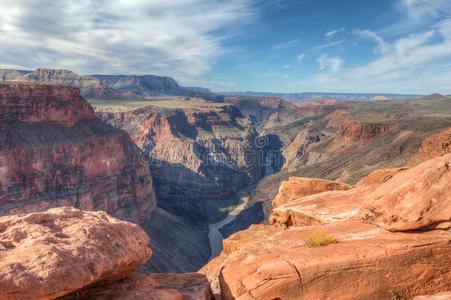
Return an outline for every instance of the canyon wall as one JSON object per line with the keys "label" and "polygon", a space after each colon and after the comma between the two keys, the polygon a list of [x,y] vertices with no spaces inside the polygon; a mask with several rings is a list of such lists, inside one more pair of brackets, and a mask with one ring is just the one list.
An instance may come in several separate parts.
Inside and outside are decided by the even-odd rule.
{"label": "canyon wall", "polygon": [[78,89],[69,87],[12,83],[13,84],[0,84],[0,215],[39,211],[58,206],[71,206],[87,210],[103,210],[117,217],[137,223],[141,223],[149,219],[156,205],[151,175],[148,168],[140,162],[140,152],[126,132],[108,126],[96,117],[90,105],[81,97]]}
{"label": "canyon wall", "polygon": [[221,215],[218,209],[218,203],[243,187],[254,184],[260,179],[262,174],[261,163],[261,153],[255,143],[256,133],[237,108],[226,104],[204,103],[188,109],[171,108],[154,106],[150,105],[133,111],[123,112],[115,112],[103,109],[97,112],[98,116],[112,126],[123,129],[128,132],[133,140],[145,153],[143,160],[149,164],[154,180],[160,207],[172,213],[193,220],[215,219]]}

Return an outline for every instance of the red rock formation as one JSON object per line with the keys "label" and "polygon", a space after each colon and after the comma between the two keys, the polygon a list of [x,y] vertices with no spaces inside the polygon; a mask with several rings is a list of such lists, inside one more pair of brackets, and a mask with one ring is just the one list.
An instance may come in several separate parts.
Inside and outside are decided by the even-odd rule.
{"label": "red rock formation", "polygon": [[412,298],[412,300],[447,300],[451,299],[451,292],[442,292],[432,295],[423,295]]}
{"label": "red rock formation", "polygon": [[363,124],[357,123],[345,122],[340,128],[338,134],[339,136],[343,137],[345,141],[350,141],[354,142],[361,141],[370,140],[378,136],[383,135],[397,128],[397,126],[392,124]]}
{"label": "red rock formation", "polygon": [[157,194],[161,207],[171,212],[191,219],[195,219],[211,217],[216,205],[214,199],[220,199],[245,186],[255,183],[261,176],[261,163],[260,154],[254,142],[255,132],[244,118],[236,107],[227,104],[197,103],[192,108],[182,109],[161,108],[156,106],[148,106],[132,111],[119,113],[108,112],[104,110],[97,112],[100,117],[113,126],[127,131],[138,146],[142,148],[148,155],[148,162],[154,178]]}
{"label": "red rock formation", "polygon": [[421,162],[435,157],[444,155],[451,152],[451,128],[448,129],[438,134],[431,136],[424,140],[419,149],[418,154],[412,156],[411,161],[410,159],[409,165],[412,166],[417,164]]}
{"label": "red rock formation", "polygon": [[39,211],[58,206],[72,206],[86,210],[104,210],[115,216],[138,223],[149,219],[156,204],[150,171],[139,159],[140,152],[126,133],[106,125],[97,118],[89,104],[81,98],[77,89],[59,86],[16,84],[0,84],[0,97],[0,215]]}
{"label": "red rock formation", "polygon": [[[451,280],[450,257],[449,257],[451,234],[440,230],[422,233],[392,233],[379,229],[375,226],[358,222],[345,222],[315,227],[298,227],[274,233],[264,228],[257,234],[263,238],[249,245],[245,245],[227,256],[223,255],[200,270],[210,278],[218,278],[223,299],[347,299],[389,299],[391,290],[406,299],[419,294],[430,294],[446,290]],[[305,246],[303,242],[307,235],[316,228],[335,237],[338,242],[323,247],[311,248]]]}
{"label": "red rock formation", "polygon": [[364,196],[364,207],[367,209],[362,213],[365,220],[376,224],[385,229],[395,231],[415,230],[436,224],[442,222],[451,222],[451,154],[450,154],[426,161],[411,169],[398,173],[385,183],[379,186],[371,193]]}
{"label": "red rock formation", "polygon": [[37,122],[55,122],[67,126],[71,126],[82,120],[97,120],[97,119],[90,105],[82,98],[78,89],[62,86],[42,85],[10,84],[0,84],[0,122],[10,122],[15,121],[32,123]]}
{"label": "red rock formation", "polygon": [[51,299],[69,293],[87,286],[103,284],[115,281],[125,277],[134,271],[137,266],[143,264],[151,255],[148,236],[140,227],[134,224],[117,220],[102,212],[83,212],[73,208],[53,208],[45,212],[0,217],[0,299]]}
{"label": "red rock formation", "polygon": [[214,300],[210,287],[205,275],[194,273],[185,273],[183,274],[162,274],[140,275],[135,275],[127,277],[117,282],[87,289],[79,291],[61,298],[60,300],[79,300],[86,299],[109,300],[121,300],[125,299],[142,300],[154,299],[159,300]]}
{"label": "red rock formation", "polygon": [[318,179],[303,178],[295,177],[290,177],[288,181],[283,181],[280,186],[278,195],[277,195],[275,200],[272,203],[274,208],[291,201],[295,198],[298,198],[311,195],[328,191],[339,190],[348,190],[352,188],[352,186],[345,184],[337,182],[330,181]]}
{"label": "red rock formation", "polygon": [[[236,233],[225,240],[223,253],[204,267],[200,272],[206,274],[212,285],[213,291],[226,299],[381,299],[388,298],[394,294],[404,298],[410,298],[419,294],[432,294],[448,290],[451,280],[450,254],[451,248],[451,232],[436,228],[448,229],[451,222],[451,204],[450,175],[451,153],[425,162],[411,169],[393,169],[375,172],[353,189],[329,191],[307,196],[292,197],[290,201],[273,209],[271,220],[275,225],[284,225],[287,230],[281,231],[276,227],[264,225],[253,226],[247,230]],[[332,236],[335,242],[321,247],[308,248],[304,241],[315,229]],[[413,229],[423,229],[416,232],[399,232]]]}

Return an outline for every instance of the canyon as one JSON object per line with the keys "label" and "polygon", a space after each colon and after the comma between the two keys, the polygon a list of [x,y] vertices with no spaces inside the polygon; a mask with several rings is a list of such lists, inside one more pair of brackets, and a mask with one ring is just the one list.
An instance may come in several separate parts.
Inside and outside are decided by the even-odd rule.
{"label": "canyon", "polygon": [[[335,101],[300,105],[275,97],[227,96],[218,98],[178,95],[157,97],[149,92],[128,89],[128,78],[104,78],[98,82],[106,86],[116,84],[120,97],[98,96],[84,100],[79,90],[68,86],[13,81],[0,84],[0,278],[5,279],[5,297],[81,299],[123,299],[134,295],[136,299],[212,299],[213,295],[227,299],[308,299],[324,296],[347,300],[353,294],[362,299],[377,299],[394,294],[405,297],[445,292],[449,283],[450,207],[450,98],[434,96],[415,99],[375,100],[367,102]],[[316,230],[332,235],[335,242],[320,247],[306,247],[306,237]],[[64,279],[68,272],[63,257],[78,257],[80,261],[66,261],[81,267],[80,276],[68,285]],[[24,278],[32,278],[29,285],[21,285],[21,277],[12,280],[10,275],[19,265]],[[45,274],[53,277],[54,283],[36,288],[33,284]],[[42,247],[42,262],[36,260],[27,244]],[[111,253],[111,259],[95,260],[103,251]],[[139,98],[122,98],[128,93],[139,94]],[[22,262],[16,257],[30,257]],[[378,282],[379,274],[387,275]]]}

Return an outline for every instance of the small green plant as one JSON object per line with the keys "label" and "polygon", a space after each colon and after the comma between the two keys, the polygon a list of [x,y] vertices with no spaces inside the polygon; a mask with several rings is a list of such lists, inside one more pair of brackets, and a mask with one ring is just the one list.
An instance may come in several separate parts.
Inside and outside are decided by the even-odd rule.
{"label": "small green plant", "polygon": [[316,229],[316,230],[309,234],[305,240],[304,239],[305,244],[309,247],[316,247],[325,246],[336,241],[333,236],[331,236],[327,234]]}
{"label": "small green plant", "polygon": [[405,300],[405,298],[401,297],[396,293],[392,290],[389,290],[390,296],[391,294],[391,299],[394,300]]}

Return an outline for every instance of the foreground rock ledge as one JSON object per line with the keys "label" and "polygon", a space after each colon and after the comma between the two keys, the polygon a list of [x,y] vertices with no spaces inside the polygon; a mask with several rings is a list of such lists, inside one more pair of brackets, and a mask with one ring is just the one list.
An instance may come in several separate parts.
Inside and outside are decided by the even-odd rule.
{"label": "foreground rock ledge", "polygon": [[[239,237],[233,235],[229,238],[234,241],[236,252],[229,248],[230,255],[223,254],[205,266],[200,272],[206,274],[211,281],[215,293],[220,286],[223,299],[257,299],[261,300],[284,299],[390,299],[390,289],[407,300],[415,295],[430,294],[448,290],[451,279],[451,236],[449,232],[439,230],[417,233],[393,233],[369,224],[365,224],[355,221],[307,227],[295,227],[282,231],[274,231],[273,226],[256,226],[247,231],[250,236],[245,237],[242,231],[243,243],[239,244]],[[338,242],[326,246],[311,248],[305,246],[303,241],[309,233],[316,229],[325,232],[335,237]]]}
{"label": "foreground rock ledge", "polygon": [[103,212],[85,212],[72,208],[55,208],[44,212],[0,217],[0,299],[51,299],[69,293],[87,286],[112,282],[123,278],[134,271],[136,267],[144,263],[151,255],[148,236],[140,227],[134,224],[117,220]]}
{"label": "foreground rock ledge", "polygon": [[111,284],[89,288],[61,297],[59,300],[82,300],[86,299],[107,300],[121,300],[125,299],[142,300],[154,299],[159,300],[214,300],[213,295],[211,291],[209,283],[205,275],[196,273],[187,273],[183,274],[159,274],[143,275],[143,274],[131,276],[117,282]]}

